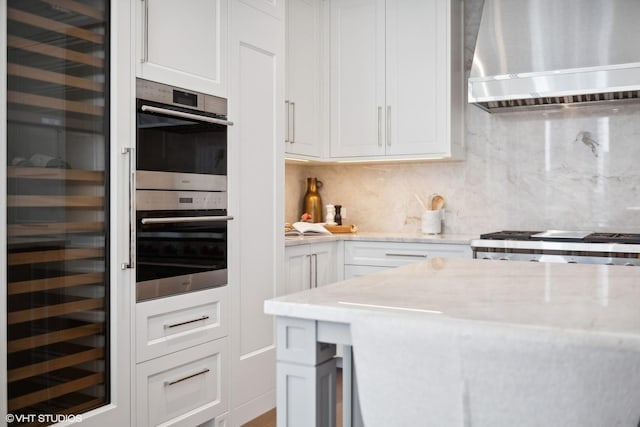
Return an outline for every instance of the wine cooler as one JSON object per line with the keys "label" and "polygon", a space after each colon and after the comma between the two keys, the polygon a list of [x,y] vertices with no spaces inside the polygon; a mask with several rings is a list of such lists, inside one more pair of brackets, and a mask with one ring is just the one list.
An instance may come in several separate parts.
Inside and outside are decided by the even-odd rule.
{"label": "wine cooler", "polygon": [[53,414],[79,414],[109,403],[109,263],[109,197],[109,2],[101,0],[7,0],[7,7],[7,197],[6,204],[7,226],[7,410],[15,419],[10,425],[47,425]]}

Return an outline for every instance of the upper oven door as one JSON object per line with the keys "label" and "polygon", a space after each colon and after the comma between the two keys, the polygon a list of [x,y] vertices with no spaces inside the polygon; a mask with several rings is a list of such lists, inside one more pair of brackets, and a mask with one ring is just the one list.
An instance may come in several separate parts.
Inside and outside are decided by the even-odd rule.
{"label": "upper oven door", "polygon": [[227,159],[227,122],[216,115],[173,106],[169,106],[145,100],[138,100],[137,117],[137,164],[136,189],[164,189],[189,190],[226,191]]}

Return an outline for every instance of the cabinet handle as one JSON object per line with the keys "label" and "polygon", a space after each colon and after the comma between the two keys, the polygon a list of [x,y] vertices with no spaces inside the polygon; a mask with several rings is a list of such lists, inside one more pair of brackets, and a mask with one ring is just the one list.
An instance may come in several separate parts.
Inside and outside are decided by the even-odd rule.
{"label": "cabinet handle", "polygon": [[315,279],[314,280],[314,287],[317,288],[318,286],[318,271],[317,254],[313,254],[312,256],[314,261],[314,275]]}
{"label": "cabinet handle", "polygon": [[121,155],[128,155],[128,169],[127,173],[129,178],[128,187],[129,204],[128,207],[129,246],[128,258],[125,262],[121,263],[121,270],[133,268],[133,263],[132,258],[134,237],[133,236],[132,218],[133,204],[133,196],[134,192],[133,188],[132,169],[132,147],[121,147]]}
{"label": "cabinet handle", "polygon": [[290,101],[286,100],[285,99],[286,117],[286,124],[285,139],[285,143],[289,143],[290,142],[289,137],[289,119]]}
{"label": "cabinet handle", "polygon": [[140,108],[141,111],[146,112],[161,114],[203,122],[217,124],[225,126],[232,126],[234,123],[231,121],[221,119],[202,115],[184,112],[177,110],[146,105],[142,105]]}
{"label": "cabinet handle", "polygon": [[204,370],[189,375],[175,380],[166,381],[164,382],[165,386],[171,386],[173,385],[184,381],[195,377],[210,372],[209,368],[202,369]]}
{"label": "cabinet handle", "polygon": [[426,258],[429,256],[426,254],[413,254],[393,253],[385,253],[385,256],[394,257],[409,257],[422,258]]}
{"label": "cabinet handle", "polygon": [[312,259],[312,255],[307,255],[309,258],[309,289],[313,288],[313,276]]}
{"label": "cabinet handle", "polygon": [[386,140],[387,146],[391,146],[391,106],[387,106],[386,125]]}
{"label": "cabinet handle", "polygon": [[291,105],[292,113],[292,130],[291,143],[295,143],[296,142],[295,133],[295,102],[291,102],[290,105]]}
{"label": "cabinet handle", "polygon": [[143,3],[143,12],[144,16],[143,29],[144,27],[143,33],[142,48],[141,63],[147,62],[148,58],[148,14],[148,0],[141,0]]}
{"label": "cabinet handle", "polygon": [[212,223],[230,221],[234,219],[234,216],[198,216],[194,217],[174,217],[152,218],[143,218],[139,221],[144,225],[151,224],[168,224],[185,223],[204,222],[208,222]]}
{"label": "cabinet handle", "polygon": [[164,327],[166,329],[172,328],[189,324],[202,321],[209,319],[209,316],[206,316],[206,315],[199,318],[182,322],[171,324],[165,324]]}
{"label": "cabinet handle", "polygon": [[382,107],[380,106],[378,106],[378,146],[381,147],[382,147],[382,128],[381,130],[382,124],[381,125],[382,118]]}

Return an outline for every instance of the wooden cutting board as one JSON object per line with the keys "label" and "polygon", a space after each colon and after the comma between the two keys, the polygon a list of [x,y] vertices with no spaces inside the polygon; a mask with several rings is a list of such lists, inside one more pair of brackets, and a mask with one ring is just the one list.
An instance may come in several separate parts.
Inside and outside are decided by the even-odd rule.
{"label": "wooden cutting board", "polygon": [[355,233],[357,230],[357,226],[353,225],[326,225],[325,223],[324,227],[332,233]]}

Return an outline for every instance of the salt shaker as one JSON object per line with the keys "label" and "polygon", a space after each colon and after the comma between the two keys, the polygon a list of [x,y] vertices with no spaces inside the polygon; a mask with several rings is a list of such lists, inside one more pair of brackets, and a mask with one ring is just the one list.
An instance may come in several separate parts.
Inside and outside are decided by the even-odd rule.
{"label": "salt shaker", "polygon": [[335,217],[336,211],[334,205],[330,204],[326,205],[326,224],[331,225],[335,225],[336,223],[334,219]]}

